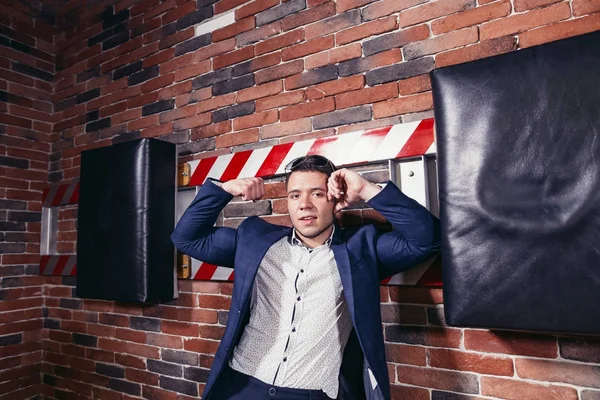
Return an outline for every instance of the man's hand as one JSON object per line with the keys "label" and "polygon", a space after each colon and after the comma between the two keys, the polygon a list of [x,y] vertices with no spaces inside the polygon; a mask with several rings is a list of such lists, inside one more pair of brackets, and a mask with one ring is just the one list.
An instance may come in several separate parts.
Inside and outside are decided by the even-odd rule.
{"label": "man's hand", "polygon": [[362,176],[355,172],[344,168],[333,172],[328,181],[328,199],[331,200],[334,198],[338,201],[333,212],[337,212],[355,203],[359,200],[368,201],[380,191],[379,187],[363,178]]}
{"label": "man's hand", "polygon": [[256,200],[261,198],[265,193],[264,183],[262,178],[252,177],[254,178],[242,178],[228,181],[222,184],[221,188],[234,196],[241,196],[242,200]]}

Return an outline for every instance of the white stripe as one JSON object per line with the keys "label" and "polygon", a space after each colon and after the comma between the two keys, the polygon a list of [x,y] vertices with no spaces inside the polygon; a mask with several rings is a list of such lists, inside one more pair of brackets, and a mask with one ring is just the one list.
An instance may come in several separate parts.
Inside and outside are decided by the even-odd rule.
{"label": "white stripe", "polygon": [[206,33],[212,32],[220,28],[233,24],[235,21],[235,9],[229,12],[213,19],[199,24],[195,28],[195,36],[200,36]]}
{"label": "white stripe", "polygon": [[220,267],[219,265],[215,271],[211,279],[212,280],[220,280],[227,281],[233,270],[232,268]]}
{"label": "white stripe", "polygon": [[398,124],[393,126],[372,156],[370,157],[370,161],[374,161],[394,159],[404,146],[414,132],[421,121],[409,122],[411,123]]}
{"label": "white stripe", "polygon": [[230,162],[234,155],[234,153],[230,154],[219,156],[207,174],[207,178],[213,178],[220,179]]}
{"label": "white stripe", "polygon": [[305,141],[295,142],[293,145],[276,172],[276,174],[280,174],[285,172],[285,167],[289,162],[298,157],[307,155],[308,152],[312,146],[316,139],[310,139]]}
{"label": "white stripe", "polygon": [[201,160],[193,160],[186,163],[189,165],[190,169],[190,176],[191,178],[194,174]]}
{"label": "white stripe", "polygon": [[191,258],[192,262],[191,263],[191,278],[194,279],[195,279],[195,277],[203,263],[203,262],[193,258]]}
{"label": "white stripe", "polygon": [[347,164],[365,161],[369,160],[371,155],[376,153],[377,148],[370,144],[372,142],[381,142],[386,137],[382,138],[377,136],[369,136],[363,135],[357,142],[353,148],[349,153],[347,158],[344,163]]}
{"label": "white stripe", "polygon": [[425,153],[426,154],[436,154],[437,152],[436,142],[434,141],[431,145],[427,150]]}
{"label": "white stripe", "polygon": [[254,149],[243,167],[238,176],[238,178],[255,177],[259,169],[267,157],[272,148],[272,146],[264,148]]}
{"label": "white stripe", "polygon": [[[364,131],[355,131],[339,135],[337,141],[335,142],[327,153],[328,157],[334,165],[343,165],[342,163],[344,162],[348,155],[354,147]],[[347,161],[343,164],[347,164]]]}
{"label": "white stripe", "polygon": [[417,284],[434,261],[436,257],[434,256],[426,261],[411,269],[402,273],[397,274],[393,276],[387,284],[388,285],[413,285]]}

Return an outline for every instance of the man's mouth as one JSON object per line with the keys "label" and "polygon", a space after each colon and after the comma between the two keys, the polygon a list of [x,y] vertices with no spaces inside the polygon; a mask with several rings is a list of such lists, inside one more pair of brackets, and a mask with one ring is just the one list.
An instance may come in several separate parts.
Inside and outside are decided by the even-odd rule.
{"label": "man's mouth", "polygon": [[304,216],[306,217],[301,217],[300,220],[303,221],[311,221],[316,219],[316,217],[314,216]]}

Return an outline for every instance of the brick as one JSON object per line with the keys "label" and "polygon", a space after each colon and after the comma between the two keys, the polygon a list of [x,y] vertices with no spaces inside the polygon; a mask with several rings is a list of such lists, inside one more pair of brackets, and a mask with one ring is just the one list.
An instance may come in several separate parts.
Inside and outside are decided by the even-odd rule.
{"label": "brick", "polygon": [[373,117],[377,119],[391,116],[433,109],[433,101],[431,92],[427,92],[425,93],[403,97],[396,99],[373,104]]}
{"label": "brick", "polygon": [[385,327],[385,336],[388,342],[393,342],[434,347],[440,347],[457,348],[460,346],[461,334],[460,330],[435,328],[428,328],[413,326],[408,326],[390,325]]}
{"label": "brick", "polygon": [[178,351],[167,349],[163,349],[161,352],[162,359],[165,361],[172,362],[179,364],[183,364],[195,366],[198,365],[198,358],[199,360],[198,354],[191,353],[182,351]]}
{"label": "brick", "polygon": [[52,82],[54,78],[53,74],[31,66],[17,62],[12,62],[12,69],[13,71],[22,73],[48,82]]}
{"label": "brick", "polygon": [[197,89],[210,86],[216,83],[222,82],[231,79],[232,75],[232,68],[227,68],[214,71],[204,75],[199,76],[192,81],[192,87],[194,90]]}
{"label": "brick", "polygon": [[165,377],[161,375],[160,380],[160,387],[167,390],[173,391],[191,396],[198,396],[198,384],[193,382]]}
{"label": "brick", "polygon": [[165,14],[162,15],[162,24],[164,25],[170,23],[183,17],[186,15],[196,11],[196,2],[192,1],[181,5],[180,5]]}
{"label": "brick", "polygon": [[392,399],[400,399],[423,400],[429,400],[429,391],[426,389],[401,385],[391,385],[390,388]]}
{"label": "brick", "polygon": [[573,16],[580,16],[600,11],[600,3],[598,0],[592,1],[580,0],[576,0],[572,2],[573,12]]}
{"label": "brick", "polygon": [[478,394],[479,390],[477,375],[452,371],[438,370],[430,368],[425,368],[409,366],[397,366],[398,382],[405,383],[413,385],[465,393]]}
{"label": "brick", "polygon": [[96,363],[95,372],[102,375],[119,378],[124,378],[125,374],[124,368],[114,365],[105,364],[101,363]]}
{"label": "brick", "polygon": [[558,2],[560,0],[515,0],[514,2],[515,12],[521,12],[548,5]]}
{"label": "brick", "polygon": [[209,124],[211,123],[211,115],[209,112],[204,114],[200,114],[193,117],[188,118],[176,121],[173,124],[173,131],[179,131]]}
{"label": "brick", "polygon": [[100,89],[96,88],[83,93],[77,95],[76,98],[76,103],[79,104],[87,102],[100,96]]}
{"label": "brick", "polygon": [[262,11],[266,10],[274,6],[279,4],[279,0],[257,0],[250,3],[239,8],[235,12],[235,16],[236,20],[239,20],[249,16],[255,15]]}
{"label": "brick", "polygon": [[102,119],[86,124],[86,133],[96,131],[107,128],[111,126],[111,118],[110,117]]}
{"label": "brick", "polygon": [[203,74],[211,70],[210,65],[210,61],[206,59],[206,61],[195,63],[186,67],[179,69],[175,71],[174,80],[177,82],[193,77]]}
{"label": "brick", "polygon": [[469,371],[489,375],[498,375],[513,376],[514,372],[512,359],[507,357],[487,356],[482,354],[444,349],[429,349],[429,365],[433,367],[464,371]]}
{"label": "brick", "polygon": [[241,90],[237,93],[237,102],[244,102],[257,99],[262,98],[276,94],[281,93],[283,89],[282,81],[275,81]]}
{"label": "brick", "polygon": [[256,14],[256,23],[258,26],[267,24],[272,22],[283,18],[289,15],[293,14],[306,8],[306,0],[291,0]]}
{"label": "brick", "polygon": [[304,118],[302,119],[295,120],[288,122],[281,122],[271,125],[261,127],[260,131],[261,139],[266,139],[291,135],[295,134],[308,132],[312,130],[312,123],[311,118]]}
{"label": "brick", "polygon": [[581,400],[600,400],[600,391],[583,390],[581,393]]}
{"label": "brick", "polygon": [[230,148],[234,146],[250,143],[258,142],[259,138],[259,128],[253,128],[247,130],[230,133],[221,135],[216,137],[215,146],[217,149],[224,148]]}
{"label": "brick", "polygon": [[128,76],[132,74],[141,70],[142,68],[142,61],[140,60],[133,63],[127,65],[114,71],[113,72],[112,76],[114,81],[116,81],[123,77]]}
{"label": "brick", "polygon": [[568,3],[560,3],[548,7],[510,16],[483,24],[479,27],[480,39],[485,40],[522,32],[537,27],[550,24],[561,20],[568,19],[571,15],[570,7]]}
{"label": "brick", "polygon": [[518,376],[530,380],[535,380],[549,382],[569,383],[575,385],[593,388],[600,388],[600,368],[597,366],[582,364],[575,364],[570,362],[528,359],[516,359],[515,364]]}
{"label": "brick", "polygon": [[436,67],[452,65],[489,57],[510,52],[517,49],[517,40],[512,36],[504,37],[483,41],[474,45],[446,52],[436,55]]}
{"label": "brick", "polygon": [[133,109],[126,111],[126,112],[111,116],[113,125],[116,125],[135,119],[141,118],[141,109],[137,108],[138,109]]}
{"label": "brick", "polygon": [[359,10],[352,10],[326,19],[310,25],[305,28],[305,38],[308,40],[321,36],[336,32],[352,26],[360,24],[361,20],[361,15]]}
{"label": "brick", "polygon": [[310,56],[305,59],[305,68],[308,70],[332,64],[335,64],[355,58],[361,57],[362,53],[362,49],[361,44],[357,43],[337,48]]}
{"label": "brick", "polygon": [[194,52],[194,62],[198,62],[203,60],[207,60],[212,57],[222,54],[226,53],[236,48],[236,42],[235,38],[231,38],[226,40],[211,44],[198,50]]}
{"label": "brick", "polygon": [[293,44],[298,43],[304,40],[304,32],[301,28],[278,36],[261,42],[255,45],[255,52],[257,56],[263,54],[271,52],[279,49],[284,48]]}
{"label": "brick", "polygon": [[245,46],[249,44],[257,42],[261,40],[275,35],[281,32],[281,24],[278,20],[272,24],[264,25],[252,30],[239,34],[236,38],[236,45],[239,47]]}
{"label": "brick", "polygon": [[215,13],[220,13],[233,9],[242,4],[246,3],[249,0],[221,0],[216,3],[214,7],[215,9]]}
{"label": "brick", "polygon": [[164,75],[151,80],[142,85],[142,93],[150,92],[155,90],[169,85],[174,82],[175,78],[175,74],[167,74],[169,75]]}
{"label": "brick", "polygon": [[149,371],[158,373],[162,375],[165,375],[177,377],[182,377],[183,373],[183,369],[182,366],[161,361],[157,360],[147,360],[147,367]]}
{"label": "brick", "polygon": [[351,77],[343,78],[334,81],[322,83],[306,90],[306,96],[308,100],[312,100],[322,98],[328,96],[346,92],[363,88],[364,84],[364,77],[361,75],[356,75]]}
{"label": "brick", "polygon": [[478,32],[477,27],[472,27],[461,30],[452,32],[419,42],[411,43],[403,47],[403,52],[405,60],[411,60],[425,56],[474,43],[478,42]]}
{"label": "brick", "polygon": [[255,109],[255,102],[248,102],[226,107],[212,112],[212,118],[213,122],[219,122],[235,118],[237,117],[254,113]]}
{"label": "brick", "polygon": [[400,12],[400,26],[405,27],[428,21],[472,8],[476,5],[474,0],[440,0],[419,6]]}
{"label": "brick", "polygon": [[156,102],[158,98],[158,94],[156,93],[146,93],[148,94],[141,95],[128,100],[126,103],[127,108],[130,109]]}
{"label": "brick", "polygon": [[213,97],[206,101],[202,101],[197,104],[196,109],[196,113],[201,113],[207,111],[213,110],[234,104],[236,101],[236,97],[234,93],[220,96]]}
{"label": "brick", "polygon": [[108,387],[113,390],[124,393],[129,394],[133,396],[139,396],[141,393],[141,385],[137,384],[123,380],[111,378]]}
{"label": "brick", "polygon": [[286,90],[290,90],[295,89],[301,87],[309,86],[332,80],[337,79],[338,75],[337,65],[330,65],[325,67],[324,67],[313,70],[285,79],[285,86]]}
{"label": "brick", "polygon": [[563,386],[542,384],[536,384],[519,380],[490,377],[481,377],[481,394],[485,396],[500,397],[504,399],[515,400],[527,399],[530,400],[577,400],[577,391],[573,388]]}
{"label": "brick", "polygon": [[213,67],[215,70],[247,60],[254,57],[254,47],[250,46],[213,58]]}
{"label": "brick", "polygon": [[208,377],[210,371],[208,369],[200,368],[188,367],[184,369],[184,378],[188,380],[205,383],[207,381]]}
{"label": "brick", "polygon": [[[215,150],[215,138],[210,138],[208,139],[204,139],[196,141],[191,141],[187,143],[177,146],[179,156],[186,155]],[[200,309],[196,311],[201,311]]]}
{"label": "brick", "polygon": [[445,392],[436,390],[432,390],[431,400],[484,400],[484,398],[477,396],[466,395],[450,392]]}
{"label": "brick", "polygon": [[368,88],[357,91],[348,92],[341,94],[335,95],[336,109],[342,109],[359,105],[372,103],[393,98],[398,96],[398,87],[396,82],[377,86],[372,88]]}
{"label": "brick", "polygon": [[422,58],[393,65],[368,71],[366,75],[366,79],[367,85],[372,86],[382,83],[404,79],[410,77],[429,73],[433,68],[433,58],[429,57],[424,57]]}
{"label": "brick", "polygon": [[157,319],[154,319],[142,317],[131,317],[130,322],[130,326],[132,329],[141,330],[147,331],[160,332],[160,327],[161,321]]}
{"label": "brick", "polygon": [[489,352],[530,356],[546,358],[555,358],[558,353],[558,348],[556,338],[550,336],[546,336],[508,332],[493,332],[470,330],[465,330],[464,345],[466,349],[484,352]]}
{"label": "brick", "polygon": [[320,21],[331,16],[335,15],[336,11],[335,3],[332,1],[327,1],[315,7],[311,7],[307,10],[290,15],[284,18],[281,23],[282,25],[282,29],[285,31],[299,27],[305,26],[313,22]]}
{"label": "brick", "polygon": [[421,25],[405,29],[373,39],[364,42],[363,47],[365,56],[369,56],[393,48],[398,48],[411,43],[428,38],[429,34],[429,28],[425,25]]}
{"label": "brick", "polygon": [[174,54],[176,57],[199,49],[208,45],[211,44],[212,39],[210,33],[208,33],[203,35],[195,37],[184,42],[180,43],[175,46]]}
{"label": "brick", "polygon": [[344,125],[365,121],[371,120],[372,115],[371,106],[367,105],[351,108],[341,111],[337,111],[320,115],[313,118],[313,125],[314,129],[321,129],[335,126]]}
{"label": "brick", "polygon": [[177,19],[176,28],[177,30],[181,30],[201,22],[212,17],[213,15],[213,7],[201,7],[196,11],[188,14],[178,20]]}
{"label": "brick", "polygon": [[338,46],[356,41],[365,38],[398,29],[397,17],[393,16],[390,17],[362,24],[360,26],[347,29],[337,33],[336,36],[336,43]]}
{"label": "brick", "polygon": [[436,35],[461,29],[467,27],[479,24],[499,18],[504,17],[510,14],[512,8],[509,0],[505,1],[501,1],[475,8],[433,21],[431,25],[432,32]]}
{"label": "brick", "polygon": [[426,351],[424,347],[417,346],[413,346],[394,344],[386,343],[386,350],[387,360],[395,363],[415,365],[424,366],[426,365]]}
{"label": "brick", "polygon": [[339,76],[350,76],[367,71],[371,71],[379,67],[397,63],[402,60],[402,55],[400,49],[394,49],[368,57],[354,59],[340,63],[338,66]]}
{"label": "brick", "polygon": [[190,96],[186,100],[186,104],[189,104],[189,102],[195,102],[202,99],[210,97],[210,88],[201,89],[201,90],[192,91],[192,81],[186,81],[161,89],[158,93],[158,99],[160,100],[177,96],[176,101],[177,107],[185,105],[181,103],[182,96]]}
{"label": "brick", "polygon": [[250,115],[238,118],[233,121],[233,130],[236,131],[254,127],[259,127],[263,125],[272,124],[278,120],[278,112],[275,110],[271,110],[260,113],[257,113]]}
{"label": "brick", "polygon": [[194,37],[195,33],[194,34],[194,29],[195,28],[191,27],[186,30],[177,32],[177,33],[167,36],[160,40],[159,45],[159,49],[165,49],[187,40]]}
{"label": "brick", "polygon": [[128,80],[128,85],[132,86],[146,81],[153,78],[157,77],[159,74],[159,67],[157,65],[144,69],[136,73],[129,75]]}
{"label": "brick", "polygon": [[261,70],[255,73],[255,82],[259,84],[276,80],[299,73],[304,69],[303,60],[295,60],[287,63]]}
{"label": "brick", "polygon": [[591,338],[559,338],[560,354],[563,358],[585,362],[600,363],[600,340],[595,340]]}
{"label": "brick", "polygon": [[186,54],[175,58],[168,61],[164,63],[160,64],[160,73],[165,74],[187,66],[193,64],[194,54]]}
{"label": "brick", "polygon": [[402,96],[418,93],[426,91],[431,90],[431,84],[429,75],[426,74],[398,81],[399,94]]}
{"label": "brick", "polygon": [[280,120],[284,122],[325,113],[335,109],[335,105],[333,97],[330,97],[319,100],[317,100],[302,104],[291,106],[284,108],[280,112]]}
{"label": "brick", "polygon": [[425,2],[425,0],[409,0],[400,2],[392,0],[385,0],[381,1],[378,1],[374,4],[368,6],[362,9],[362,16],[364,21],[374,20],[379,18],[385,16],[416,6]]}
{"label": "brick", "polygon": [[160,124],[167,122],[193,116],[196,114],[196,107],[193,105],[189,105],[184,107],[179,107],[171,111],[162,113],[160,115]]}
{"label": "brick", "polygon": [[247,17],[223,28],[221,28],[212,32],[212,41],[216,42],[230,38],[235,36],[239,34],[252,29],[256,26],[254,17]]}
{"label": "brick", "polygon": [[259,57],[253,58],[252,60],[239,64],[235,65],[233,69],[233,76],[237,76],[244,75],[257,70],[262,69],[279,64],[281,60],[281,56],[280,52],[278,52]]}
{"label": "brick", "polygon": [[175,103],[175,99],[168,99],[164,100],[161,100],[157,102],[143,106],[142,109],[142,116],[146,116],[164,111],[169,110],[174,108]]}
{"label": "brick", "polygon": [[268,97],[256,100],[256,110],[261,111],[282,106],[296,104],[304,101],[306,98],[304,91],[294,91],[280,94],[275,96]]}
{"label": "brick", "polygon": [[282,61],[288,61],[297,58],[303,57],[314,53],[333,48],[335,43],[333,35],[319,38],[310,41],[292,46],[287,48],[282,51]]}
{"label": "brick", "polygon": [[524,48],[529,47],[557,40],[596,31],[600,23],[600,14],[595,14],[585,17],[550,25],[530,31],[519,34],[519,47]]}

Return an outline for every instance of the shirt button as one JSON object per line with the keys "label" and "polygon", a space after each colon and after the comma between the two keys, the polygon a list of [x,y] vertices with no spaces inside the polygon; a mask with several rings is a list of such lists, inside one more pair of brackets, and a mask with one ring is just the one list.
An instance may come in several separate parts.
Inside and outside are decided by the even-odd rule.
{"label": "shirt button", "polygon": [[304,269],[300,269],[302,270],[299,272],[304,273]]}
{"label": "shirt button", "polygon": [[296,332],[296,328],[294,327],[292,330],[292,332]]}
{"label": "shirt button", "polygon": [[284,357],[283,360],[283,362],[286,362],[287,361],[287,357]]}
{"label": "shirt button", "polygon": [[297,301],[300,301],[301,299],[301,298],[299,295],[297,298]]}

